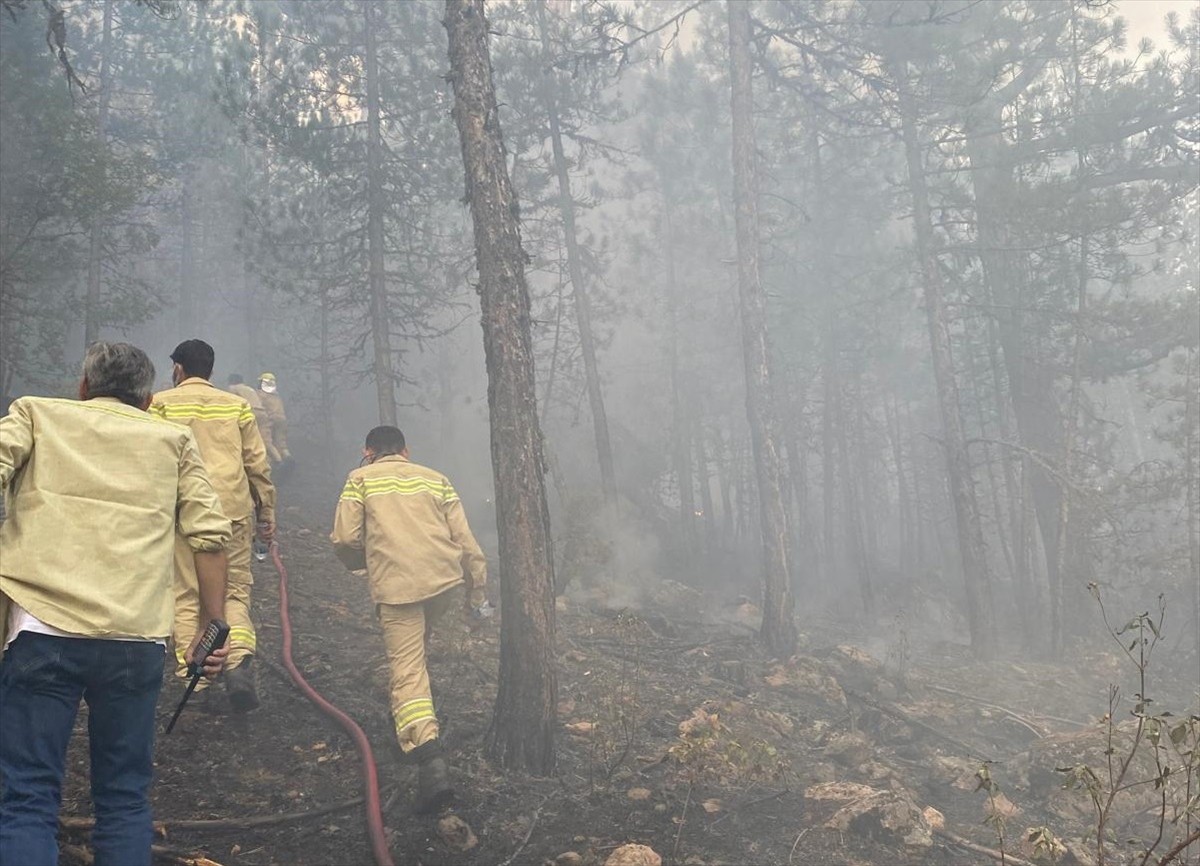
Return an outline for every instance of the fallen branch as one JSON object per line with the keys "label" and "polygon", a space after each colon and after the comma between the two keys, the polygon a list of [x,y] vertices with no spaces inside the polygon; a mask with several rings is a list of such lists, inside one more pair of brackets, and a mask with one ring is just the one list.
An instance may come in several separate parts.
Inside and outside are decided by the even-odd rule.
{"label": "fallen branch", "polygon": [[693,783],[689,782],[686,796],[677,831],[675,837],[670,860],[672,864],[677,863],[677,853],[683,829],[686,823],[686,818],[691,799],[693,788]]}
{"label": "fallen branch", "polygon": [[942,693],[947,694],[967,700],[994,711],[1001,713],[1024,727],[1039,738],[1045,738],[1049,733],[1043,728],[1027,718],[1005,707],[987,701],[983,699],[948,688],[931,684],[926,684],[927,688]]}
{"label": "fallen branch", "polygon": [[[159,845],[153,845],[151,849],[154,857],[160,859],[167,859],[179,866],[220,866],[222,865],[202,855],[195,855],[187,854]],[[65,844],[60,846],[60,854],[66,858],[70,858],[84,866],[93,866],[95,860],[93,852],[87,847],[80,845]]]}
{"label": "fallen branch", "polygon": [[805,836],[812,831],[816,827],[809,827],[802,830],[797,836],[789,853],[788,862],[788,866],[791,866],[794,856],[799,845]]}
{"label": "fallen branch", "polygon": [[966,754],[988,759],[979,748],[946,733],[890,704],[884,704],[874,701],[859,693],[843,688],[846,695],[882,713],[919,729],[953,746]]}
{"label": "fallen branch", "polygon": [[744,803],[734,805],[718,818],[714,820],[710,826],[714,826],[718,824],[726,818],[741,810],[751,808],[760,804],[781,798],[792,792],[791,789],[785,789],[760,797],[754,799]]}
{"label": "fallen branch", "polygon": [[934,828],[932,834],[958,847],[990,858],[999,862],[1016,866],[1035,866],[1035,864],[1006,852],[1003,852],[977,844],[946,830]]}
{"label": "fallen branch", "polygon": [[1196,842],[1200,841],[1200,829],[1197,829],[1166,852],[1162,858],[1158,861],[1158,866],[1166,866],[1177,859],[1186,849]]}
{"label": "fallen branch", "polygon": [[155,857],[169,859],[179,866],[220,866],[222,865],[202,855],[190,855],[159,845],[152,845],[152,852]]}
{"label": "fallen branch", "polygon": [[[331,813],[361,806],[365,799],[361,797],[313,810],[247,818],[213,819],[188,819],[156,821],[154,830],[165,837],[167,830],[180,831],[246,830],[289,823],[302,822]],[[81,831],[94,829],[95,822],[94,818],[68,817],[60,818],[60,828],[67,831]],[[387,786],[382,790],[387,791],[396,786]]]}
{"label": "fallen branch", "polygon": [[516,858],[527,845],[531,837],[539,816],[541,809],[549,798],[548,794],[533,812],[531,817],[529,826],[525,835],[520,844],[510,856],[499,865],[501,866],[510,866]]}

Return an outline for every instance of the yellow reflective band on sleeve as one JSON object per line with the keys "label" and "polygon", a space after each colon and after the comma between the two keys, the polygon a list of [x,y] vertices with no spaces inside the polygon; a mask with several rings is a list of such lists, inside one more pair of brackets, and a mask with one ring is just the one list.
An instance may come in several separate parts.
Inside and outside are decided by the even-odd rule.
{"label": "yellow reflective band on sleeve", "polygon": [[252,651],[256,649],[256,633],[251,629],[240,627],[231,627],[229,634],[229,642],[231,647],[235,647],[243,649],[248,649]]}
{"label": "yellow reflective band on sleeve", "polygon": [[178,663],[182,667],[186,667],[186,650],[180,647],[176,647],[175,653]]}
{"label": "yellow reflective band on sleeve", "polygon": [[248,405],[241,410],[239,417],[239,422],[246,422],[254,420],[255,416],[252,410]]}
{"label": "yellow reflective band on sleeve", "polygon": [[362,502],[364,498],[363,495],[351,481],[347,481],[339,498],[358,502]]}
{"label": "yellow reflective band on sleeve", "polygon": [[429,719],[436,719],[433,706],[432,700],[428,698],[420,698],[406,702],[398,709],[394,711],[395,726],[398,733],[418,722]]}

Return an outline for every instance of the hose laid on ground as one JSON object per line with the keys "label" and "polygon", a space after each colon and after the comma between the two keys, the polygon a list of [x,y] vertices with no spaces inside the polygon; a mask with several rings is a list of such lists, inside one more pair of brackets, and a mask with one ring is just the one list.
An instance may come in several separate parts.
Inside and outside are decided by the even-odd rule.
{"label": "hose laid on ground", "polygon": [[280,616],[283,638],[283,663],[293,682],[302,693],[324,713],[339,723],[351,736],[361,757],[362,767],[361,771],[364,783],[369,837],[376,866],[395,866],[389,851],[383,823],[377,768],[369,741],[362,729],[345,713],[322,696],[305,680],[292,659],[292,635],[288,600],[287,571],[280,556],[278,542],[272,541],[270,548],[272,559],[279,576],[279,594]]}

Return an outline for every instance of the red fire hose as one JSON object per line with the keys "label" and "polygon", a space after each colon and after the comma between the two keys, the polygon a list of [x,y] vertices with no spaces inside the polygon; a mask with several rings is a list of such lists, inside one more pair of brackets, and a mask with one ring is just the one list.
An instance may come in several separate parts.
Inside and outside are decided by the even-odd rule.
{"label": "red fire hose", "polygon": [[291,655],[292,635],[288,603],[287,572],[280,555],[278,544],[273,541],[270,546],[271,555],[279,576],[279,592],[280,614],[283,637],[283,663],[295,685],[324,713],[339,723],[351,736],[361,757],[367,811],[368,833],[376,866],[395,866],[389,851],[384,830],[377,769],[369,741],[362,729],[346,714],[319,694],[304,678],[295,665]]}

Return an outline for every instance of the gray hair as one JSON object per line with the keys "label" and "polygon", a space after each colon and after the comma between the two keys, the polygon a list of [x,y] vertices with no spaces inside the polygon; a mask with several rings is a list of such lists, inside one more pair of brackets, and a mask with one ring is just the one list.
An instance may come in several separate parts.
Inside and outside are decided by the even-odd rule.
{"label": "gray hair", "polygon": [[113,397],[129,405],[141,408],[152,397],[155,374],[155,368],[149,357],[140,349],[128,343],[97,341],[88,346],[82,368],[88,398]]}

